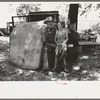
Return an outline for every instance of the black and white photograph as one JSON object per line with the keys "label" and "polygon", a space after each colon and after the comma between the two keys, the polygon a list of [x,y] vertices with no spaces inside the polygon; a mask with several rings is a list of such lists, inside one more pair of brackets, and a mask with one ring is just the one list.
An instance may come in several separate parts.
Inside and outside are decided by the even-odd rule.
{"label": "black and white photograph", "polygon": [[[79,2],[80,3],[58,2],[0,2],[0,13],[1,11],[0,18],[0,81],[100,81],[100,3],[84,2],[85,3]],[[65,85],[68,83],[62,83]]]}

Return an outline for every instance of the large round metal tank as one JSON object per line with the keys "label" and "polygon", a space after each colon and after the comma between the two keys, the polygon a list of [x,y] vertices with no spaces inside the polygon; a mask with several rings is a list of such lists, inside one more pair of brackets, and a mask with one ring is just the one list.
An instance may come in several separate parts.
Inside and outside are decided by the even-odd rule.
{"label": "large round metal tank", "polygon": [[43,31],[44,27],[42,26],[46,26],[42,23],[44,22],[42,21],[38,22],[32,22],[26,23],[19,25],[12,31],[10,39],[10,58],[11,62],[21,67],[22,68],[35,69],[39,68],[40,64],[41,57],[43,45],[42,36]]}

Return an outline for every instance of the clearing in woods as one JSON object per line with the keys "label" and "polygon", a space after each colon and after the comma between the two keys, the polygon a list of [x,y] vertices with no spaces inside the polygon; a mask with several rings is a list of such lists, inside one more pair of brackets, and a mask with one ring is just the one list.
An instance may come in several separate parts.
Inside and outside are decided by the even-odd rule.
{"label": "clearing in woods", "polygon": [[80,54],[80,56],[78,60],[73,64],[73,71],[69,73],[62,72],[59,74],[53,72],[49,72],[45,74],[43,73],[41,73],[37,71],[31,70],[21,69],[17,66],[13,65],[10,61],[9,56],[9,37],[5,37],[4,36],[0,37],[0,81],[55,81],[59,80],[70,81],[97,81],[95,80],[99,81],[100,79],[100,47],[85,48],[85,54],[84,52]]}

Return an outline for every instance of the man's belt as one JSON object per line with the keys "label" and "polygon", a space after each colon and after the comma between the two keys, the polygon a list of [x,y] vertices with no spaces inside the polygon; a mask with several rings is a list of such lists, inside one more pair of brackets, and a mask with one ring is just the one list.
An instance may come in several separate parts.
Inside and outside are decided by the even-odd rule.
{"label": "man's belt", "polygon": [[46,44],[47,46],[56,47],[56,44],[46,42]]}

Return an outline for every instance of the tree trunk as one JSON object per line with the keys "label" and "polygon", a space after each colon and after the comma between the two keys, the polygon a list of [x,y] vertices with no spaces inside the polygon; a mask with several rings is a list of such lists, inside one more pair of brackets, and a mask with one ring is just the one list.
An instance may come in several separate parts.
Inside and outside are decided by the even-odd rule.
{"label": "tree trunk", "polygon": [[71,28],[73,30],[77,31],[77,27],[78,17],[78,12],[79,4],[70,4],[69,13],[69,15],[68,16]]}
{"label": "tree trunk", "polygon": [[69,13],[68,17],[69,21],[69,28],[71,32],[72,33],[68,35],[69,37],[68,38],[68,42],[66,43],[71,44],[73,44],[73,47],[68,47],[66,60],[68,68],[68,70],[72,71],[70,70],[72,70],[74,65],[75,65],[76,62],[78,57],[79,57],[79,49],[80,49],[78,41],[78,36],[79,36],[77,32],[74,31],[77,31],[77,27],[78,17],[78,10],[79,4],[70,4]]}

